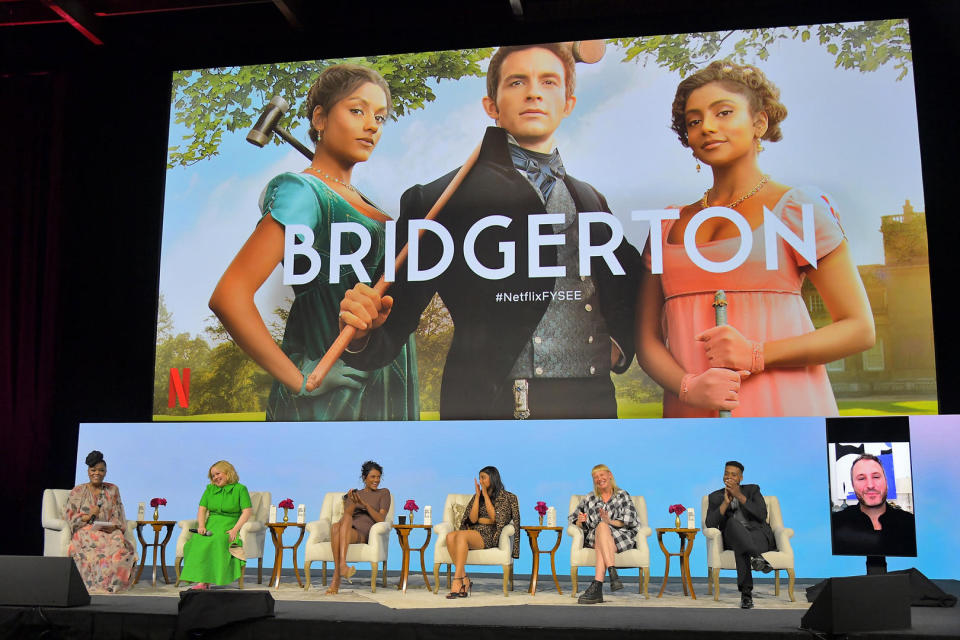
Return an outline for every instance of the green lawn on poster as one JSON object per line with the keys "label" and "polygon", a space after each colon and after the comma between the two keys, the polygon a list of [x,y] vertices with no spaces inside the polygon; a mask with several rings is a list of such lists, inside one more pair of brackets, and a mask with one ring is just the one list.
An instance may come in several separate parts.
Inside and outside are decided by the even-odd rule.
{"label": "green lawn on poster", "polygon": [[[849,399],[838,401],[840,415],[847,416],[886,415],[936,415],[938,411],[937,400],[891,401]],[[246,412],[244,413],[229,413],[183,416],[154,415],[154,421],[186,422],[191,421],[264,421],[265,412]],[[619,418],[662,418],[662,413],[660,402],[636,402],[620,399]],[[426,421],[439,420],[439,411],[421,411],[420,419]]]}

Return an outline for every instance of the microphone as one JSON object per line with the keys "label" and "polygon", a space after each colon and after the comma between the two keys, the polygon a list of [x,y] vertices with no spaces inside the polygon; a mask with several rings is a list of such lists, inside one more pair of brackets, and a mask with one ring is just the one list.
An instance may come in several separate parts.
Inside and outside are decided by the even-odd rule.
{"label": "microphone", "polygon": [[258,120],[254,126],[246,136],[247,141],[261,148],[265,146],[269,141],[275,126],[283,115],[289,110],[290,105],[286,100],[279,96],[274,96],[265,107]]}
{"label": "microphone", "polygon": [[187,530],[192,533],[209,537],[213,535],[212,533],[208,531],[203,534],[199,534],[199,532],[197,528],[191,528]]}

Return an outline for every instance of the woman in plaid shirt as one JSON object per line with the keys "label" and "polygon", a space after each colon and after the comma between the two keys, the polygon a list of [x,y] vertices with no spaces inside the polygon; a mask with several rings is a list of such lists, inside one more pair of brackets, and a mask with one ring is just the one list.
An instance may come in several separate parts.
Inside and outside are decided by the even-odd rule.
{"label": "woman in plaid shirt", "polygon": [[581,500],[569,518],[570,523],[581,526],[584,533],[584,546],[596,549],[596,567],[595,578],[580,597],[578,602],[589,604],[602,602],[602,586],[605,572],[609,571],[611,591],[622,589],[623,585],[618,576],[614,566],[616,553],[634,548],[639,524],[639,518],[634,504],[628,492],[617,487],[612,473],[606,465],[600,464],[591,469],[595,491]]}

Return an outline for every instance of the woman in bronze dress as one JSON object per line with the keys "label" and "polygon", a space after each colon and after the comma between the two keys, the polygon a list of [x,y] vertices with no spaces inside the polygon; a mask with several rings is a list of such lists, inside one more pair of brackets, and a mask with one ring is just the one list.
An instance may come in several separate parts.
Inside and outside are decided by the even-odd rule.
{"label": "woman in bronze dress", "polygon": [[373,461],[366,461],[361,468],[361,477],[365,486],[362,490],[352,489],[344,495],[343,517],[331,526],[331,544],[333,552],[335,568],[330,587],[326,590],[327,594],[337,594],[342,577],[349,578],[356,570],[352,567],[347,567],[346,560],[348,545],[355,543],[367,543],[369,536],[369,532],[374,523],[384,521],[390,507],[391,495],[389,489],[379,489],[383,471],[382,466]]}
{"label": "woman in bronze dress", "polygon": [[466,506],[459,530],[448,533],[446,537],[447,548],[455,567],[455,572],[448,599],[468,596],[472,587],[472,583],[465,573],[466,556],[470,549],[482,549],[498,547],[502,530],[508,524],[513,523],[515,530],[512,557],[519,558],[519,540],[518,536],[520,523],[518,501],[515,495],[505,490],[498,469],[492,466],[488,466],[481,469],[475,482],[475,493]]}

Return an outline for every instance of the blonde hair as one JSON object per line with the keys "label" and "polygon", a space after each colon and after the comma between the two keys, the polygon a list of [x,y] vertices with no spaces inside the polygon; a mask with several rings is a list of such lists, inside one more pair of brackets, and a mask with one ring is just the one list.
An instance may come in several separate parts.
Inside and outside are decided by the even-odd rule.
{"label": "blonde hair", "polygon": [[211,481],[213,477],[212,470],[217,469],[223,472],[227,475],[227,484],[233,484],[239,481],[238,475],[233,465],[229,462],[225,460],[221,460],[214,463],[210,468],[208,472],[208,476]]}
{"label": "blonde hair", "polygon": [[[591,471],[591,477],[598,471],[605,471],[611,474],[610,483],[611,489],[613,494],[617,493],[619,489],[616,484],[612,471],[604,464],[598,464],[593,467]],[[594,482],[593,492],[598,497],[602,497],[595,481]]]}

